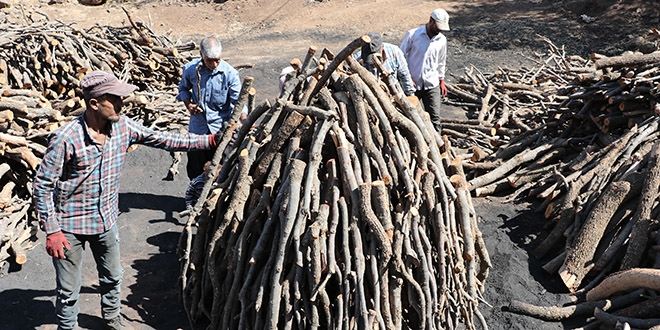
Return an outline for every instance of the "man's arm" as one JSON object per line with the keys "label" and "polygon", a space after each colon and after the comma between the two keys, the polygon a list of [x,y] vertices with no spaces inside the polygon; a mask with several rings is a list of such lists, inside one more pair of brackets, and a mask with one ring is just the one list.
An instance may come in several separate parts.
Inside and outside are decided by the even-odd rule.
{"label": "man's arm", "polygon": [[392,47],[392,54],[396,68],[397,79],[400,83],[404,92],[408,96],[413,95],[415,91],[415,87],[408,66],[407,62],[401,50],[395,47]]}
{"label": "man's arm", "polygon": [[121,116],[119,125],[123,125],[126,134],[129,134],[129,144],[140,144],[170,151],[206,150],[215,147],[217,143],[215,134],[204,135],[192,134],[191,133],[183,134],[168,133],[154,130],[144,126],[125,116]]}
{"label": "man's arm", "polygon": [[182,72],[182,76],[178,86],[178,94],[176,97],[176,99],[183,102],[186,108],[191,115],[201,112],[201,111],[193,99],[193,95],[194,85],[193,87],[194,80],[190,73],[191,63],[187,63],[183,68]]}
{"label": "man's arm", "polygon": [[54,133],[49,140],[49,145],[37,172],[33,186],[34,195],[33,200],[39,221],[47,234],[46,243],[46,250],[49,255],[60,260],[64,258],[65,249],[70,249],[70,244],[60,229],[55,204],[54,196],[57,183],[62,175],[66,156],[66,144]]}
{"label": "man's arm", "polygon": [[49,139],[49,144],[35,177],[33,188],[34,193],[33,200],[39,221],[44,231],[48,234],[60,231],[55,200],[56,187],[63,174],[63,170],[65,166],[65,160],[68,156],[66,146],[63,137],[54,132]]}
{"label": "man's arm", "polygon": [[439,76],[440,81],[439,82],[440,87],[442,96],[446,96],[448,92],[447,88],[444,80],[446,71],[447,49],[447,43],[446,38],[443,37],[442,43],[438,51],[438,68],[437,68]]}

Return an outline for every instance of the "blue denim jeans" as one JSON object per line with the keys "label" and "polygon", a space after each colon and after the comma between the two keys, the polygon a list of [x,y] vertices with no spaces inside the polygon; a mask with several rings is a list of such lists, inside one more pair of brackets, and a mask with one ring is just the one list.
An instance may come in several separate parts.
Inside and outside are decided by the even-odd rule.
{"label": "blue denim jeans", "polygon": [[63,232],[70,245],[71,249],[65,251],[65,259],[52,259],[56,271],[57,293],[56,306],[59,329],[74,329],[76,325],[78,314],[80,310],[78,303],[82,282],[82,258],[86,243],[88,243],[96,263],[96,267],[98,272],[101,297],[101,304],[102,316],[106,321],[119,315],[121,302],[120,291],[123,272],[120,261],[120,245],[117,224],[104,233],[94,235],[80,235]]}

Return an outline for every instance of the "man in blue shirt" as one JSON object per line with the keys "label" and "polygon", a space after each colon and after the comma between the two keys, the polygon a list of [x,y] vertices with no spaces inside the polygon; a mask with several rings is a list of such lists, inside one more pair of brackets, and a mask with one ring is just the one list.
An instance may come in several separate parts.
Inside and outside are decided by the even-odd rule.
{"label": "man in blue shirt", "polygon": [[[238,99],[241,88],[241,83],[238,71],[222,59],[222,44],[216,37],[206,37],[200,41],[200,52],[201,58],[193,60],[184,65],[176,99],[182,101],[190,114],[189,131],[195,134],[211,134],[216,133],[223,127],[223,123],[230,118],[235,104]],[[213,158],[215,150],[188,151],[187,174],[190,180],[203,173],[204,164]]]}

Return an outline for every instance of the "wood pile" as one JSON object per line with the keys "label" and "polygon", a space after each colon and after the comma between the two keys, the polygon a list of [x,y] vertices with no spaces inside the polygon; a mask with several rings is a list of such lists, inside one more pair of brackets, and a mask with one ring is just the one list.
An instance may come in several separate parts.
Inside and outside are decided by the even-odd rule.
{"label": "wood pile", "polygon": [[[188,59],[178,53],[196,47],[189,44],[176,46],[165,36],[156,35],[144,24],[133,21],[126,10],[131,25],[126,27],[95,26],[89,29],[78,29],[71,24],[50,20],[45,13],[31,12],[24,15],[29,24],[3,22],[0,26],[0,232],[0,270],[6,269],[10,261],[21,264],[26,261],[24,250],[33,247],[37,226],[31,211],[32,181],[47,145],[46,135],[84,112],[84,103],[78,82],[85,73],[94,70],[111,70],[119,77],[138,86],[140,90],[125,100],[127,110],[124,114],[150,127],[162,130],[180,130],[187,127],[188,117],[184,110],[173,103],[181,67]],[[176,175],[177,168],[172,166],[171,175]]]}
{"label": "wood pile", "polygon": [[[355,40],[335,56],[326,49],[317,58],[315,49],[311,48],[297,72],[290,74],[282,92],[272,106],[267,102],[255,108],[241,126],[236,120],[252,81],[246,77],[236,111],[227,125],[201,195],[182,234],[179,249],[182,267],[181,284],[184,304],[193,328],[205,323],[211,329],[289,329],[293,328],[364,329],[487,329],[478,307],[490,265],[459,157],[455,155],[449,141],[434,134],[427,115],[391,83],[383,87],[374,76],[352,58],[352,52],[370,39],[366,35]],[[382,81],[390,81],[385,71]]]}
{"label": "wood pile", "polygon": [[510,302],[509,311],[555,321],[577,316],[590,316],[594,321],[584,328],[611,329],[618,323],[637,329],[646,329],[660,325],[657,295],[660,289],[660,249],[658,189],[660,184],[659,144],[660,102],[660,53],[627,53],[612,57],[593,54],[588,60],[575,56],[567,56],[548,40],[550,53],[537,61],[538,67],[521,71],[499,69],[491,76],[469,69],[459,82],[449,87],[454,103],[463,105],[473,113],[473,119],[449,122],[443,125],[443,133],[462,141],[467,152],[463,166],[468,174],[468,186],[475,196],[500,195],[511,201],[523,198],[538,198],[541,202],[538,210],[543,211],[550,231],[533,250],[533,255],[545,263],[543,267],[550,274],[558,274],[576,300],[575,305],[559,307],[539,307],[516,301]]}

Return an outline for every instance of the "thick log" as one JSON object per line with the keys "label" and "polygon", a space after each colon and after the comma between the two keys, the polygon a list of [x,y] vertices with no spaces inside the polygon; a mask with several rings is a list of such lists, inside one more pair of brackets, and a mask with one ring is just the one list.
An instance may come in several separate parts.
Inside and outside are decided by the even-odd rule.
{"label": "thick log", "polygon": [[26,250],[24,246],[26,241],[36,233],[36,227],[25,227],[19,235],[10,242],[9,250],[14,257],[14,262],[19,265],[24,265],[27,261],[27,255]]}
{"label": "thick log", "polygon": [[31,169],[36,170],[37,166],[41,163],[41,159],[37,158],[28,146],[21,147],[10,149],[5,151],[5,155],[9,157],[23,160],[26,164],[30,166]]}
{"label": "thick log", "polygon": [[19,113],[18,116],[24,118],[31,120],[39,120],[37,119],[45,118],[51,121],[59,121],[63,119],[62,115],[60,111],[48,108],[28,108],[26,114]]}
{"label": "thick log", "polygon": [[371,201],[371,192],[372,190],[371,183],[361,183],[358,188],[359,194],[359,209],[361,213],[361,219],[366,222],[369,227],[378,240],[380,249],[383,254],[383,263],[386,265],[392,254],[391,239],[391,235],[388,234],[383,227],[383,225],[375,215]]}
{"label": "thick log", "polygon": [[177,48],[172,48],[156,46],[154,46],[150,48],[155,52],[162,55],[172,57],[178,57],[179,53]]}
{"label": "thick log", "polygon": [[288,242],[291,235],[298,209],[302,181],[306,164],[299,159],[293,159],[291,165],[289,175],[289,185],[285,192],[286,196],[288,208],[282,211],[280,218],[281,223],[280,230],[280,239],[279,244],[273,244],[277,247],[277,251],[273,259],[275,264],[271,277],[273,280],[273,284],[270,290],[270,300],[268,308],[267,328],[275,330],[277,326],[280,316],[280,303],[282,295],[282,283],[284,278],[283,267],[285,260],[285,253]]}
{"label": "thick log", "polygon": [[260,159],[257,163],[256,168],[252,174],[254,178],[255,182],[260,182],[267,171],[273,158],[290,137],[293,132],[303,120],[305,116],[297,112],[292,112],[282,126],[277,130],[277,134],[274,136],[272,141],[268,144],[268,148],[264,152]]}
{"label": "thick log", "polygon": [[10,134],[0,133],[0,142],[3,142],[10,145],[20,147],[24,146],[28,146],[28,142],[24,137],[11,135]]}
{"label": "thick log", "polygon": [[5,111],[0,111],[0,123],[11,122],[14,118],[14,113],[10,110],[3,110]]}
{"label": "thick log", "polygon": [[648,318],[657,317],[660,310],[660,297],[656,296],[643,301],[618,310],[616,314],[623,316],[639,318]]}
{"label": "thick log", "polygon": [[5,162],[1,164],[0,165],[0,179],[7,173],[11,170],[11,168],[9,164]]}
{"label": "thick log", "polygon": [[615,161],[617,156],[628,142],[638,131],[637,129],[632,129],[621,137],[614,143],[610,145],[605,149],[609,152],[599,161],[598,165],[591,168],[584,168],[585,172],[571,184],[560,205],[557,209],[559,213],[559,220],[555,226],[545,239],[534,249],[533,254],[538,258],[543,257],[558,241],[561,238],[564,231],[573,221],[575,213],[574,206],[574,200],[578,197],[579,193],[586,184],[591,181],[594,176],[602,171],[609,171],[613,162]]}
{"label": "thick log", "polygon": [[637,208],[632,220],[633,225],[625,256],[622,261],[620,269],[623,270],[639,267],[648,242],[648,237],[651,221],[650,217],[652,208],[655,201],[658,196],[658,191],[660,184],[660,142],[656,142],[650,154],[650,159],[648,167],[648,174],[644,182],[641,197]]}
{"label": "thick log", "polygon": [[16,115],[27,115],[28,113],[28,108],[25,104],[21,102],[17,102],[9,100],[1,100],[0,103],[0,110],[10,110],[15,113],[13,114]]}
{"label": "thick log", "polygon": [[574,305],[564,306],[539,306],[515,300],[511,300],[507,308],[507,311],[518,314],[530,316],[546,321],[550,321],[554,322],[564,320],[572,317],[588,315],[592,315],[595,308],[599,308],[604,311],[615,310],[629,305],[643,299],[643,290],[636,290],[625,295],[615,297],[611,299],[604,299],[595,301],[578,303]]}
{"label": "thick log", "polygon": [[595,65],[597,69],[612,68],[618,68],[628,66],[639,66],[654,63],[660,62],[660,52],[656,52],[658,51],[648,54],[629,54],[618,56],[601,58],[595,61]]}
{"label": "thick log", "polygon": [[618,272],[607,277],[598,285],[587,292],[586,297],[587,301],[594,301],[606,298],[616,293],[640,288],[644,288],[654,290],[660,290],[660,269],[636,268],[635,268],[624,271]]}
{"label": "thick log", "polygon": [[3,209],[9,206],[12,202],[13,191],[17,184],[13,181],[8,181],[2,188],[0,191],[0,209]]}
{"label": "thick log", "polygon": [[594,309],[594,317],[598,320],[605,324],[610,326],[614,326],[618,324],[624,324],[628,325],[629,329],[632,327],[636,329],[648,329],[660,325],[660,318],[650,319],[640,319],[613,315],[609,313],[605,312],[599,308]]}
{"label": "thick log", "polygon": [[594,207],[588,216],[575,239],[568,249],[568,254],[559,272],[562,279],[567,288],[573,292],[576,291],[582,280],[593,266],[593,260],[596,249],[605,231],[606,226],[613,215],[615,210],[625,201],[638,195],[642,189],[642,183],[645,177],[641,174],[632,174],[625,178],[611,184],[603,193],[595,205],[601,205],[601,207]]}

